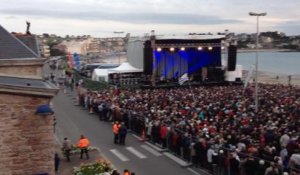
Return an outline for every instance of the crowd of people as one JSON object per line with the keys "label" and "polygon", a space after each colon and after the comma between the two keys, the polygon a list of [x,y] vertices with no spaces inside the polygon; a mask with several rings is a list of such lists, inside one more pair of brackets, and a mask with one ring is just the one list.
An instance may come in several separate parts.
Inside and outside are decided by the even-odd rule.
{"label": "crowd of people", "polygon": [[229,86],[195,87],[163,89],[110,89],[98,91],[91,91],[79,92],[78,102],[91,112],[98,114],[100,120],[124,122],[128,128],[140,134],[144,132],[151,141],[160,144],[197,167],[202,167],[216,171],[222,175],[230,172],[231,175],[268,175],[288,173],[293,174],[300,174],[300,124],[300,91],[299,87],[276,84],[259,84],[259,107],[257,113],[255,110],[253,94],[253,88],[249,88],[243,93],[243,86]]}

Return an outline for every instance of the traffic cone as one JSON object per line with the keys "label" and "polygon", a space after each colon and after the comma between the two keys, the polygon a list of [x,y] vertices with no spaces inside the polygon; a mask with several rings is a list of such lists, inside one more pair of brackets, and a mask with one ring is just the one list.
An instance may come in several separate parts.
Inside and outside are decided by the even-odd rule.
{"label": "traffic cone", "polygon": [[93,108],[91,106],[89,109],[89,114],[92,114],[93,112]]}
{"label": "traffic cone", "polygon": [[146,141],[146,138],[144,130],[142,130],[141,137],[141,141]]}
{"label": "traffic cone", "polygon": [[80,105],[79,100],[79,95],[76,96],[76,101],[75,102],[76,104],[74,105]]}

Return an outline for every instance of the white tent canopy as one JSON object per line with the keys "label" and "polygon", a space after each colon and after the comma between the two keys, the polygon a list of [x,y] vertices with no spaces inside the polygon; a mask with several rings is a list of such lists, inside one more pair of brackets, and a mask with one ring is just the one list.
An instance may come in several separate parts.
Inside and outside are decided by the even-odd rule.
{"label": "white tent canopy", "polygon": [[94,69],[93,73],[92,74],[92,80],[95,81],[106,81],[107,83],[108,79],[109,69]]}
{"label": "white tent canopy", "polygon": [[141,69],[136,68],[131,65],[127,62],[124,62],[119,66],[115,68],[107,69],[94,69],[93,73],[92,74],[92,80],[95,81],[104,81],[108,82],[108,78],[109,74],[118,73],[132,73],[143,72],[143,70]]}
{"label": "white tent canopy", "polygon": [[137,69],[139,68],[134,67],[127,62],[123,62],[125,63],[122,63],[119,67],[111,69],[108,70],[112,73],[130,73],[143,72],[143,70],[141,69]]}

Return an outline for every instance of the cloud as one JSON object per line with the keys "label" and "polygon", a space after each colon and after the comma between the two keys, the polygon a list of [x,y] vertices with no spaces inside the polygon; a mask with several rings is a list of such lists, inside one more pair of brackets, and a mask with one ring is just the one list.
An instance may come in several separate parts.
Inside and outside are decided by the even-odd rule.
{"label": "cloud", "polygon": [[16,16],[5,16],[7,17],[3,17],[6,19],[16,19]]}
{"label": "cloud", "polygon": [[243,22],[235,19],[225,19],[215,16],[204,15],[192,14],[168,13],[152,13],[148,12],[142,13],[120,13],[101,11],[92,11],[94,10],[86,11],[58,11],[50,10],[30,9],[2,9],[1,13],[12,15],[20,15],[36,17],[57,18],[71,19],[82,20],[104,20],[122,22],[136,24],[168,24],[191,25],[200,25],[227,24],[232,24],[241,23]]}
{"label": "cloud", "polygon": [[277,31],[285,31],[286,34],[291,35],[299,35],[300,27],[300,20],[292,20],[294,21],[283,22],[285,23],[278,24],[275,26],[273,27],[277,29],[279,30]]}

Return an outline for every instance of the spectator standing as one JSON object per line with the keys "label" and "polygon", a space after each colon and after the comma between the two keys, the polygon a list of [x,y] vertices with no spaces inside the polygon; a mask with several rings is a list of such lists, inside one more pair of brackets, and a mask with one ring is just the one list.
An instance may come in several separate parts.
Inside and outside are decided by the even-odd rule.
{"label": "spectator standing", "polygon": [[292,77],[291,75],[288,75],[288,85],[291,85],[291,81]]}
{"label": "spectator standing", "polygon": [[127,133],[127,129],[124,123],[121,123],[121,127],[119,129],[119,144],[124,145],[125,145],[125,141]]}
{"label": "spectator standing", "polygon": [[291,155],[289,163],[290,168],[292,173],[296,174],[300,173],[300,157],[299,150],[296,150],[294,154]]}

